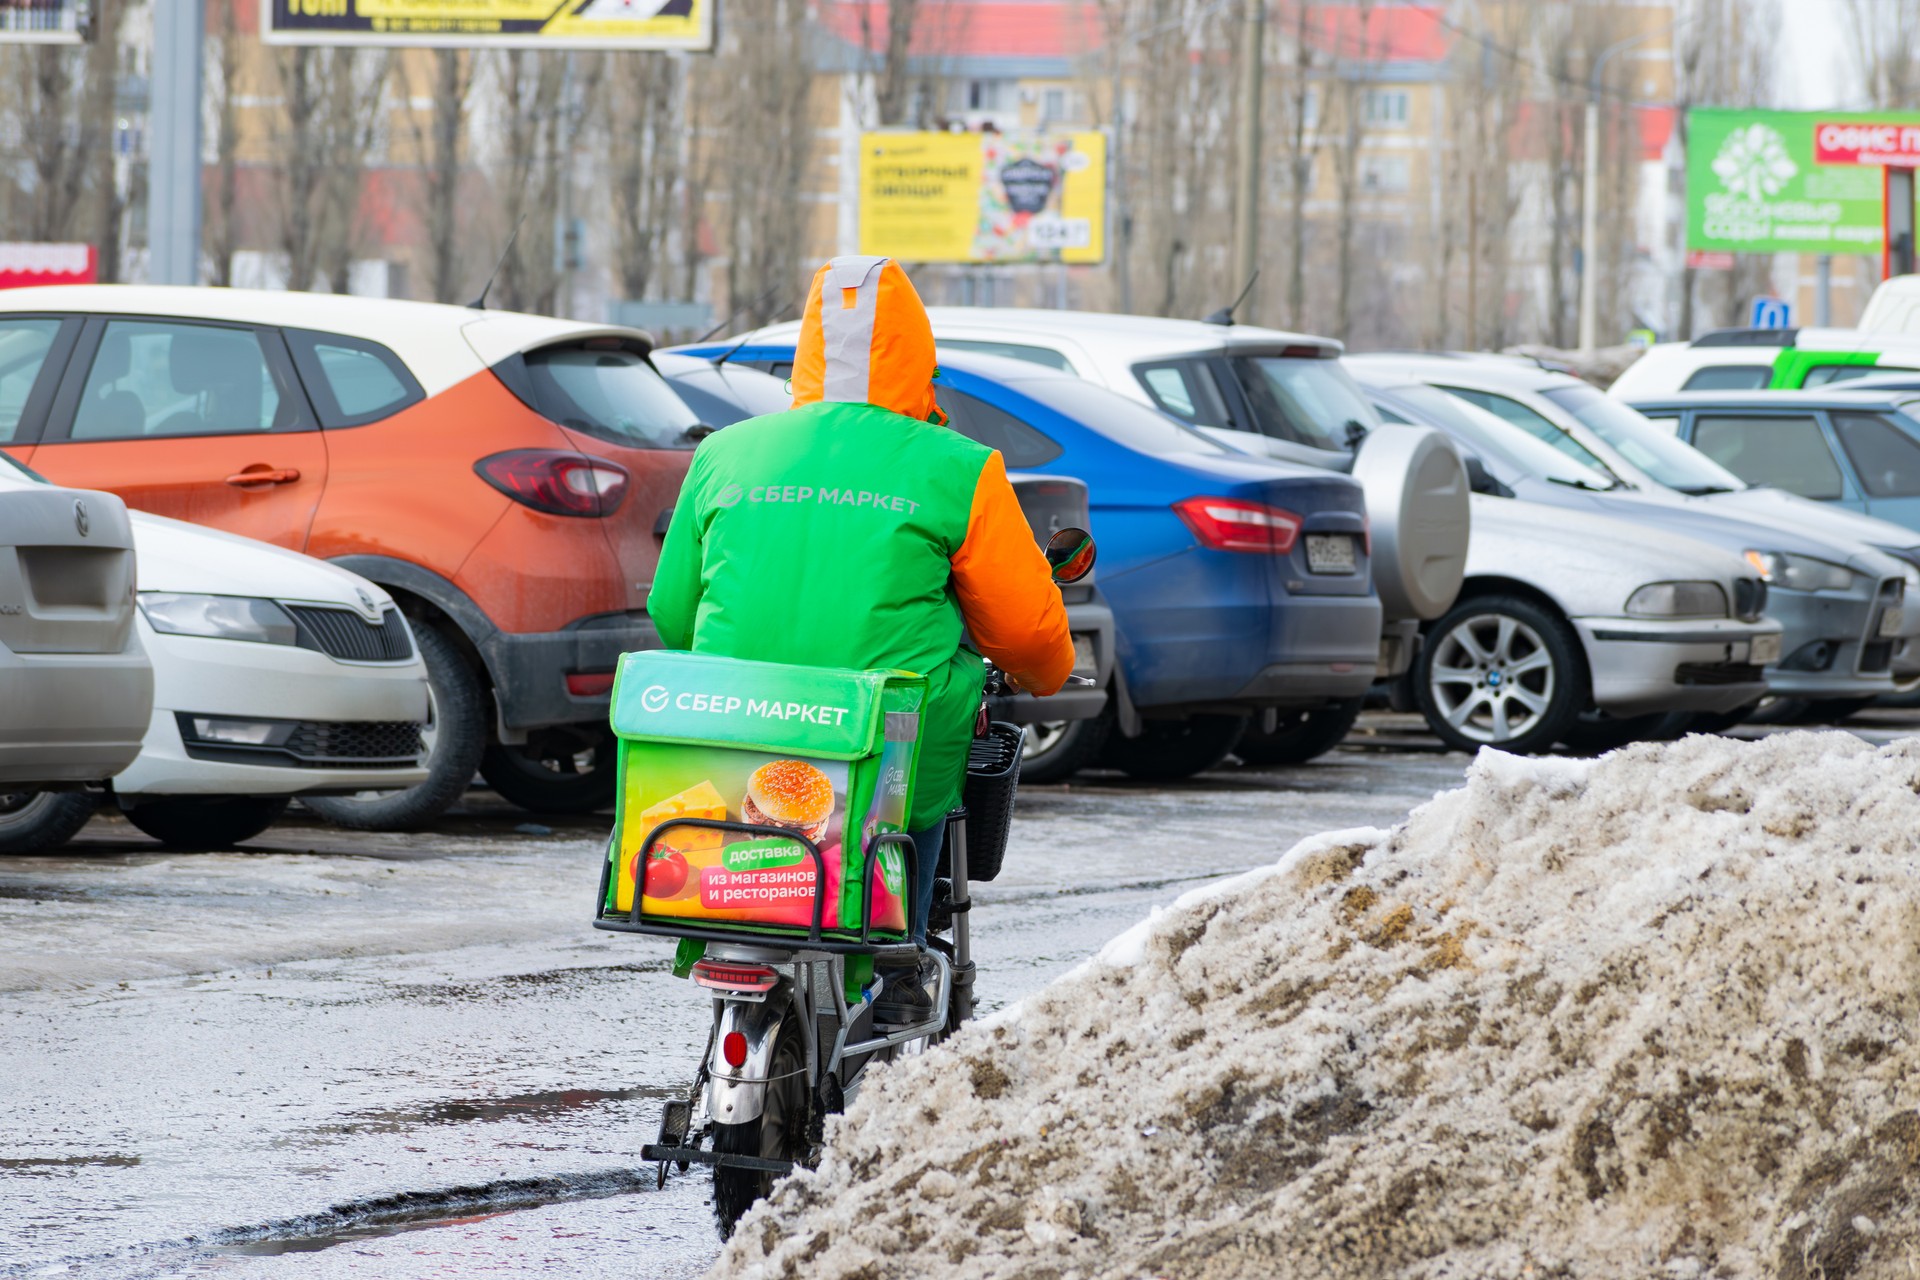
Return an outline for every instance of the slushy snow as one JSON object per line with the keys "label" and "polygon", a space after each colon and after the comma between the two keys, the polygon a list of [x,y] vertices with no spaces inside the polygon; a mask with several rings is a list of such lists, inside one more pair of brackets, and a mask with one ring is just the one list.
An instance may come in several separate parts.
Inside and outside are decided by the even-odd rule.
{"label": "slushy snow", "polygon": [[1193,895],[1006,1017],[879,1074],[830,1133],[818,1172],[794,1175],[743,1220],[711,1274],[741,1280],[869,1280],[905,1276],[988,1278],[1547,1277],[1908,1277],[1920,1269],[1920,1058],[1920,740],[1874,748],[1850,735],[1793,733],[1750,744],[1704,737],[1633,747],[1595,761],[1527,761],[1483,751],[1460,788],[1416,809],[1400,827],[1306,840],[1272,869]]}

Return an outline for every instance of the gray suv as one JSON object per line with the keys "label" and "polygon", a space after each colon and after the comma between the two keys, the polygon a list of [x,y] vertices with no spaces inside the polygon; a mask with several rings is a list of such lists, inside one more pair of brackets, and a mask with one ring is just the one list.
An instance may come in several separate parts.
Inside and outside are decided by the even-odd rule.
{"label": "gray suv", "polygon": [[120,499],[105,493],[37,485],[0,488],[0,853],[31,853],[63,843],[85,824],[94,803],[84,787],[104,781],[127,766],[139,751],[151,713],[153,682],[149,661],[138,640],[134,620],[135,558],[128,512]]}

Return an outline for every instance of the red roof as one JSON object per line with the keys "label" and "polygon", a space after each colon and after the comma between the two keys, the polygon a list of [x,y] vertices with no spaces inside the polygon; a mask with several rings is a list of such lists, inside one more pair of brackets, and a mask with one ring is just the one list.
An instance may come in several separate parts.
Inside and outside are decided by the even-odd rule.
{"label": "red roof", "polygon": [[[1098,6],[1081,0],[929,0],[924,0],[917,13],[909,49],[910,56],[937,59],[943,57],[1026,57],[1073,58],[1098,49],[1103,38]],[[818,19],[834,35],[871,53],[884,53],[887,37],[888,0],[819,0]]]}
{"label": "red roof", "polygon": [[[1451,34],[1442,23],[1443,12],[1439,7],[1415,6],[1374,7],[1366,10],[1364,27],[1360,8],[1341,4],[1307,5],[1308,43],[1336,59],[1360,62],[1431,62],[1445,59],[1451,46]],[[1279,0],[1269,19],[1289,30],[1296,29],[1301,7],[1292,0]]]}

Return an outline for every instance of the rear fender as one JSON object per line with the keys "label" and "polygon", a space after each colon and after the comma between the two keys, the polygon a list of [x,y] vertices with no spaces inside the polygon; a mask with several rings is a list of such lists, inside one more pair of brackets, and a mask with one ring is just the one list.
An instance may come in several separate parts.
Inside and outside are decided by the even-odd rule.
{"label": "rear fender", "polygon": [[[790,983],[785,978],[762,1000],[751,1001],[722,999],[716,1001],[718,1022],[707,1065],[709,1077],[706,1100],[709,1118],[717,1124],[744,1124],[760,1118],[766,1096],[771,1059],[780,1028],[792,1011]],[[729,1034],[737,1032],[744,1036],[748,1045],[745,1062],[737,1070],[726,1061],[723,1047]]]}

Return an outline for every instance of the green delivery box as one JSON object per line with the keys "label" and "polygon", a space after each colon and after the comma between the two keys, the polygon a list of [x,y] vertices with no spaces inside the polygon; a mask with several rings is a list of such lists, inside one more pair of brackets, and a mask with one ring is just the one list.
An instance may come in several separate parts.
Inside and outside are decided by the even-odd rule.
{"label": "green delivery box", "polygon": [[[637,886],[642,921],[756,932],[806,933],[819,895],[823,933],[858,938],[864,916],[875,934],[900,936],[907,925],[906,870],[900,847],[873,838],[903,831],[910,805],[925,679],[912,673],[802,667],[668,651],[623,654],[612,697],[611,724],[619,740],[618,808],[603,913],[631,917]],[[680,819],[726,821],[761,828],[754,833],[671,824]],[[819,864],[799,841],[780,832],[801,835],[819,851]],[[650,851],[642,846],[659,829]]]}

